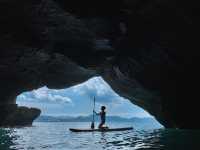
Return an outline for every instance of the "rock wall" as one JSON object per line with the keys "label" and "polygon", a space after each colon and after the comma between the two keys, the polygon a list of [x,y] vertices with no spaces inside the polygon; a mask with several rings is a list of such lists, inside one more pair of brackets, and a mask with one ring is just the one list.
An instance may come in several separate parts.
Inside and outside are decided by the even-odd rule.
{"label": "rock wall", "polygon": [[0,115],[1,113],[0,122],[0,126],[7,127],[19,126],[23,126],[32,125],[33,120],[39,116],[41,112],[40,111],[40,110],[35,108],[19,107],[15,104],[9,104],[5,105],[0,105]]}
{"label": "rock wall", "polygon": [[[8,109],[16,103],[16,96],[23,92],[41,87],[45,85],[51,88],[66,88],[84,81],[96,75],[101,75],[112,87],[117,92],[121,95],[129,99],[135,104],[145,109],[166,127],[183,128],[199,128],[200,124],[196,122],[196,118],[190,117],[199,113],[197,102],[198,90],[195,86],[199,86],[198,61],[198,45],[199,25],[198,21],[199,11],[198,5],[193,1],[165,0],[161,1],[155,0],[151,1],[141,0],[134,1],[130,0],[93,1],[89,0],[84,1],[78,0],[71,1],[57,0],[22,0],[18,1],[12,0],[0,1],[0,77],[0,103],[4,109]],[[0,110],[0,125],[16,125],[20,122],[23,124],[30,124],[35,117],[39,115],[39,111],[35,111],[31,116],[28,122],[24,121],[26,117],[25,113],[15,113],[17,110],[32,111],[25,108],[18,108],[16,108],[5,116],[5,111]],[[12,113],[14,117],[9,117]]]}

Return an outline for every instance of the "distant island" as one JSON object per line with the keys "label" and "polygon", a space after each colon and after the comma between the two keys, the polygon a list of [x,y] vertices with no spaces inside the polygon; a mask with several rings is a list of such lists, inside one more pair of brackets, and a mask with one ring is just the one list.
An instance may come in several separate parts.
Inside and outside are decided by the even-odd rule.
{"label": "distant island", "polygon": [[[92,119],[92,115],[86,116],[79,116],[75,117],[69,116],[47,116],[41,115],[43,116],[40,116],[34,121],[39,122],[90,122]],[[153,122],[156,120],[153,118],[143,118],[135,117],[129,118],[125,118],[118,116],[107,116],[106,121],[109,122]],[[96,116],[95,119],[96,122],[99,122],[99,117]]]}

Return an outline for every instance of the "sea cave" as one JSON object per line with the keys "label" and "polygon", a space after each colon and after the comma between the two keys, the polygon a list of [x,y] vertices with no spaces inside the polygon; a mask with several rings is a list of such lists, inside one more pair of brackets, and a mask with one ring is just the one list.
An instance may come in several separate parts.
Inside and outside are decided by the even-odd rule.
{"label": "sea cave", "polygon": [[17,96],[24,92],[30,91],[45,86],[51,89],[61,89],[70,87],[81,83],[95,76],[101,76],[112,88],[117,93],[125,98],[129,99],[132,103],[141,107],[157,119],[165,128],[199,129],[200,125],[193,116],[199,113],[198,104],[198,93],[199,77],[198,68],[199,56],[197,51],[199,46],[197,36],[199,32],[199,26],[198,19],[199,13],[196,2],[192,1],[188,2],[177,0],[176,1],[170,0],[165,1],[125,0],[95,1],[87,0],[83,2],[80,0],[69,1],[59,0],[24,0],[18,1],[8,0],[0,2],[0,51],[0,126],[7,126],[30,125],[34,119],[39,116],[40,110],[36,108],[32,108],[20,107],[16,105],[16,100]]}

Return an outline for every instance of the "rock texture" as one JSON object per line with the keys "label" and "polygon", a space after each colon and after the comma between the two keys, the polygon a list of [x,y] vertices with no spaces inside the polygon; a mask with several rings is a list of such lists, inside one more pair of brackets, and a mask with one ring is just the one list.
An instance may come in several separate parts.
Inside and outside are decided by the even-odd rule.
{"label": "rock texture", "polygon": [[0,105],[0,110],[1,118],[0,116],[1,123],[0,121],[0,126],[6,127],[9,126],[9,127],[16,126],[23,126],[32,125],[33,120],[39,116],[40,114],[40,110],[35,108],[19,107],[15,104],[10,104],[8,105]]}
{"label": "rock texture", "polygon": [[[199,80],[198,67],[198,45],[199,25],[198,21],[199,11],[198,5],[194,1],[166,0],[161,1],[155,0],[151,1],[141,0],[112,0],[108,1],[104,0],[88,0],[84,1],[78,0],[69,1],[61,0],[23,0],[19,1],[11,0],[4,0],[0,2],[0,77],[0,103],[3,107],[8,109],[16,103],[16,96],[23,92],[41,87],[45,85],[51,88],[66,88],[84,81],[96,75],[101,75],[112,87],[117,92],[121,95],[131,100],[134,104],[138,105],[146,110],[160,121],[165,127],[199,129],[200,125],[193,116],[199,113],[197,102]],[[25,124],[32,123],[24,121],[27,116],[23,113],[16,113],[16,109],[21,112],[22,108],[14,108],[15,111],[11,111],[5,115],[4,111],[0,111],[0,125],[12,125],[21,122]],[[30,118],[34,119],[39,114],[37,110]],[[32,110],[23,108],[27,112]],[[15,114],[14,117],[8,117],[13,114]]]}

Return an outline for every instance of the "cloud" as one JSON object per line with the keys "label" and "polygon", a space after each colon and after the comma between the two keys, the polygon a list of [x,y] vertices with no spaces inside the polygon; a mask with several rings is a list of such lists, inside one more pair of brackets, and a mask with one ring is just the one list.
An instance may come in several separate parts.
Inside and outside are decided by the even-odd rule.
{"label": "cloud", "polygon": [[75,86],[71,88],[72,92],[76,93],[77,94],[82,96],[86,96],[91,99],[95,96],[97,102],[110,103],[116,103],[114,104],[121,102],[123,98],[121,97],[113,91],[111,87],[100,77],[96,77],[89,80],[82,84]]}
{"label": "cloud", "polygon": [[101,106],[104,105],[107,107],[107,111],[110,115],[133,116],[150,116],[145,111],[132,104],[129,100],[125,99],[114,92],[110,86],[100,77],[94,77],[83,83],[70,88],[58,90],[52,89],[48,89],[47,87],[43,87],[32,91],[23,93],[17,97],[17,104],[34,107],[33,106],[40,108],[42,111],[42,113],[47,115],[52,114],[56,115],[63,114],[71,115],[86,114],[86,115],[91,114],[93,107],[93,100],[94,95],[96,98],[96,110],[98,111]]}
{"label": "cloud", "polygon": [[24,94],[20,94],[17,98],[17,102],[18,100],[21,101],[28,101],[29,102],[34,101],[36,100],[32,97],[28,95],[30,94],[28,94],[22,93]]}
{"label": "cloud", "polygon": [[75,98],[78,97],[78,99],[88,99],[92,100],[95,95],[96,101],[96,103],[117,105],[123,103],[124,99],[114,92],[110,86],[100,77],[94,77],[83,83],[72,87],[70,88],[58,90],[52,89],[48,89],[47,87],[43,87],[36,90],[34,90],[30,92],[26,92],[18,96],[18,100],[21,101],[36,101],[42,103],[42,102],[57,103],[72,103]]}
{"label": "cloud", "polygon": [[26,92],[18,96],[18,100],[21,101],[34,101],[32,102],[36,101],[39,102],[43,103],[41,102],[54,103],[72,103],[72,101],[69,97],[60,95],[57,91],[51,90],[46,87],[43,87],[36,90],[31,91],[33,92]]}

